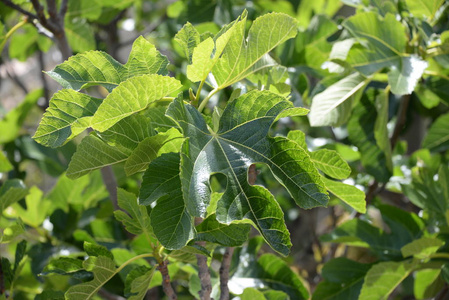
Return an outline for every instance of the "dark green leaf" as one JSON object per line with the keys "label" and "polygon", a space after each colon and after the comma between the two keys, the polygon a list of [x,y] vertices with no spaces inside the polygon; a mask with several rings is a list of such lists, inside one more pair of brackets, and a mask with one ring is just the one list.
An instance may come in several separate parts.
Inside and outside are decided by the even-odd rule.
{"label": "dark green leaf", "polygon": [[194,240],[201,241],[206,241],[219,244],[223,246],[231,247],[240,246],[247,241],[250,228],[249,224],[229,224],[231,225],[219,224],[214,213],[202,221],[196,228],[197,234]]}
{"label": "dark green leaf", "polygon": [[28,189],[27,189],[22,181],[18,179],[12,179],[6,181],[0,188],[0,212],[3,212],[6,208],[25,197],[28,193]]}
{"label": "dark green leaf", "polygon": [[436,151],[446,151],[449,147],[449,114],[442,115],[433,123],[423,141],[422,146],[431,150]]}

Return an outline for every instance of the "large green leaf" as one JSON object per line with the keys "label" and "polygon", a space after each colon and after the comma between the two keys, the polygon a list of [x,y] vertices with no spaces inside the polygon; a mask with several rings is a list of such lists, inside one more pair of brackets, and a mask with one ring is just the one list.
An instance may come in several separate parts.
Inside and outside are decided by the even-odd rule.
{"label": "large green leaf", "polygon": [[276,13],[272,13],[263,15],[255,20],[248,32],[248,36],[245,38],[245,28],[246,16],[242,15],[242,19],[235,24],[235,29],[224,49],[222,55],[213,68],[212,73],[216,82],[216,88],[221,89],[234,83],[242,79],[255,71],[265,67],[270,64],[263,60],[263,56],[280,44],[291,38],[295,37],[297,33],[297,24],[295,19],[284,14]]}
{"label": "large green leaf", "polygon": [[250,261],[245,257],[241,257],[241,264],[229,280],[229,288],[232,293],[240,294],[246,287],[262,288],[266,288],[283,291],[289,295],[291,299],[308,299],[309,295],[299,276],[280,258],[272,254],[264,254],[256,261]]}
{"label": "large green leaf", "polygon": [[309,118],[311,126],[339,126],[345,123],[350,116],[354,102],[360,98],[365,87],[370,80],[357,73],[355,73],[342,79],[315,96],[312,101],[311,111],[309,115]]}
{"label": "large green leaf", "polygon": [[202,241],[206,241],[218,244],[229,247],[241,246],[245,242],[247,241],[250,228],[249,224],[232,224],[228,225],[219,223],[216,219],[215,213],[203,220],[196,228],[197,234],[194,240]]}
{"label": "large green leaf", "polygon": [[102,100],[88,96],[88,95],[71,90],[63,89],[52,96],[49,107],[46,111],[33,138],[39,143],[45,146],[52,147],[56,147],[61,146],[89,127],[92,117],[100,105]]}
{"label": "large green leaf", "polygon": [[335,181],[323,178],[325,184],[328,191],[347,204],[352,207],[357,211],[361,213],[365,213],[366,211],[365,193],[354,186]]}
{"label": "large green leaf", "polygon": [[125,211],[118,210],[114,212],[114,214],[117,220],[123,223],[127,231],[133,234],[138,235],[143,233],[149,237],[152,232],[149,216],[146,207],[138,204],[137,199],[135,195],[124,190],[119,188],[117,191],[117,195],[118,203],[119,207]]}
{"label": "large green leaf", "polygon": [[427,62],[414,55],[410,55],[406,53],[406,41],[405,29],[401,23],[397,20],[393,14],[386,14],[385,18],[380,19],[377,13],[373,12],[359,13],[347,19],[343,24],[360,42],[363,46],[353,46],[348,55],[347,61],[357,70],[366,76],[370,75],[385,67],[390,68],[388,79],[392,92],[399,95],[412,93],[417,83],[427,66]]}
{"label": "large green leaf", "polygon": [[341,257],[333,259],[325,264],[322,270],[323,281],[319,283],[313,295],[313,300],[357,300],[364,281],[364,277],[371,266],[370,264],[364,264],[353,261],[346,258]]}
{"label": "large green leaf", "polygon": [[138,145],[134,150],[126,162],[125,167],[125,171],[127,175],[131,175],[138,172],[144,171],[148,166],[152,160],[164,153],[175,152],[179,152],[181,145],[184,140],[182,135],[176,128],[170,128],[167,132],[163,132],[145,139],[141,142]]}
{"label": "large green leaf", "polygon": [[423,141],[422,146],[429,149],[436,151],[443,151],[449,148],[449,113],[441,116],[433,123]]}
{"label": "large green leaf", "polygon": [[123,162],[128,158],[128,154],[117,148],[109,145],[94,134],[91,134],[82,140],[71,160],[67,172],[67,177],[74,179],[78,178],[95,170],[106,166]]}
{"label": "large green leaf", "polygon": [[406,261],[400,262],[381,262],[373,266],[367,273],[361,290],[359,300],[381,300],[388,299],[388,297],[399,284],[413,271],[414,265],[413,263]]}
{"label": "large green leaf", "polygon": [[186,245],[188,241],[194,237],[194,229],[191,215],[188,212],[185,205],[181,189],[181,184],[179,176],[179,168],[180,160],[179,153],[166,153],[152,161],[144,175],[139,197],[139,204],[149,205],[157,200],[156,206],[152,209],[150,217],[152,229],[154,233],[163,246],[169,249],[179,249]]}
{"label": "large green leaf", "polygon": [[181,82],[171,77],[152,74],[148,75],[143,75],[131,78],[121,84],[110,93],[104,100],[97,110],[92,120],[91,124],[92,128],[101,132],[108,129],[121,120],[129,116],[145,109],[151,104],[174,92],[182,87]]}
{"label": "large green leaf", "polygon": [[337,179],[345,179],[351,174],[351,169],[348,164],[344,160],[339,153],[333,150],[325,149],[321,149],[310,153],[311,158],[316,167],[322,171],[327,175]]}
{"label": "large green leaf", "polygon": [[376,119],[385,117],[383,115],[379,116],[375,104],[377,94],[374,90],[370,89],[362,96],[361,100],[354,109],[347,126],[350,141],[359,149],[361,156],[361,161],[368,174],[372,175],[380,182],[386,182],[390,178],[392,170],[385,167],[390,165],[388,154],[384,153],[379,145],[379,140],[376,139]]}
{"label": "large green leaf", "polygon": [[217,205],[217,220],[222,223],[229,223],[246,219],[251,221],[275,250],[286,255],[290,244],[282,213],[278,204],[269,191],[260,186],[253,186],[248,183],[247,174],[249,166],[254,163],[266,163],[276,177],[287,189],[300,207],[308,208],[327,205],[328,197],[319,175],[306,151],[290,140],[280,137],[272,138],[267,136],[269,129],[279,113],[293,105],[282,97],[267,91],[252,91],[229,103],[221,116],[217,132],[210,131],[200,113],[192,106],[184,103],[179,99],[172,103],[167,111],[168,115],[178,122],[188,140],[184,143],[181,155],[181,179],[184,198],[187,202],[187,208],[193,216],[204,217],[211,198],[209,179],[213,173],[223,173],[227,179],[226,190]]}
{"label": "large green leaf", "polygon": [[91,51],[73,56],[66,61],[47,73],[50,76],[65,88],[77,90],[94,85],[100,85],[106,88],[110,93],[117,85],[131,77],[146,74],[167,74],[167,68],[168,60],[157,51],[154,46],[143,37],[139,37],[134,43],[127,64],[123,65],[118,62],[107,53],[99,51]]}
{"label": "large green leaf", "polygon": [[28,194],[28,190],[22,181],[18,179],[11,179],[4,182],[0,189],[0,212],[3,212],[6,208],[20,200]]}
{"label": "large green leaf", "polygon": [[65,295],[66,299],[71,300],[88,300],[92,298],[104,284],[112,278],[117,272],[114,261],[110,258],[103,256],[96,257],[90,257],[83,262],[83,266],[87,271],[91,271],[94,275],[94,280],[80,284],[70,287],[67,291]]}

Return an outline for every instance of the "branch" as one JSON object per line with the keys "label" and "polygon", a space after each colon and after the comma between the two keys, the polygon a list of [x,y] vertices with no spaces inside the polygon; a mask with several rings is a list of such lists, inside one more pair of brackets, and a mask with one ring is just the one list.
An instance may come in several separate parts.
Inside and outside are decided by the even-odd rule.
{"label": "branch", "polygon": [[[207,257],[203,255],[199,254],[196,255],[199,269],[198,274],[201,284],[201,289],[199,293],[200,299],[203,300],[211,300],[210,295],[212,291],[211,279],[210,276],[209,269],[207,263]],[[198,245],[203,247],[207,246],[205,241],[200,241],[196,243],[198,244]]]}
{"label": "branch", "polygon": [[38,19],[38,16],[30,12],[25,10],[21,7],[18,5],[17,5],[9,0],[1,0],[5,5],[10,7],[23,14],[24,15],[25,15],[31,19]]}
{"label": "branch", "polygon": [[60,5],[59,15],[63,18],[65,15],[68,9],[68,0],[62,0],[61,7]]}
{"label": "branch", "polygon": [[58,17],[57,9],[55,0],[46,0],[47,4],[47,9],[51,19],[54,19]]}
{"label": "branch", "polygon": [[220,296],[220,300],[229,300],[229,290],[228,286],[229,276],[229,271],[234,249],[233,247],[228,247],[226,249],[223,257],[221,266],[219,270],[220,278],[220,289],[221,291]]}
{"label": "branch", "polygon": [[167,262],[166,260],[160,262],[158,268],[162,275],[162,283],[163,289],[168,299],[173,300],[177,300],[177,296],[170,283],[170,278],[167,266]]}

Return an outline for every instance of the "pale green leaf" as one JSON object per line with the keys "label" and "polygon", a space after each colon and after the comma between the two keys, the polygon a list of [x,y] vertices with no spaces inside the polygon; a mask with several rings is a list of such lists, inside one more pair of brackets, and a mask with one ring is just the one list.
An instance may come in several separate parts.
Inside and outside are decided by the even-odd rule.
{"label": "pale green leaf", "polygon": [[94,279],[91,281],[76,285],[69,288],[65,294],[66,299],[71,300],[87,300],[92,299],[103,285],[108,281],[116,274],[117,270],[115,264],[113,260],[107,257],[103,256],[96,257],[90,257],[83,262],[83,266],[87,271],[91,271],[94,275]]}
{"label": "pale green leaf", "polygon": [[79,145],[74,155],[73,155],[67,170],[67,177],[74,179],[78,178],[95,170],[106,166],[123,162],[128,158],[128,155],[119,149],[109,145],[93,134],[91,134],[83,139]]}
{"label": "pale green leaf", "polygon": [[270,13],[257,18],[252,24],[247,37],[245,37],[245,28],[246,16],[242,16],[242,20],[235,25],[236,28],[225,47],[222,55],[213,68],[212,73],[216,82],[216,88],[221,89],[241,80],[250,74],[254,72],[270,65],[265,62],[263,57],[273,49],[280,44],[291,38],[295,37],[297,33],[297,23],[295,19],[280,13]]}
{"label": "pale green leaf", "polygon": [[94,31],[90,24],[86,22],[86,20],[78,18],[70,19],[66,18],[64,27],[68,42],[74,52],[84,52],[96,49],[96,43],[94,35]]}
{"label": "pale green leaf", "polygon": [[50,101],[49,107],[46,111],[33,138],[35,140],[42,145],[50,147],[57,147],[61,146],[89,127],[92,117],[100,105],[102,100],[88,96],[88,95],[71,90],[63,89],[53,95]]}
{"label": "pale green leaf", "polygon": [[157,51],[154,46],[143,37],[139,37],[134,43],[128,61],[127,65],[122,65],[108,54],[100,51],[91,51],[73,56],[63,63],[57,66],[51,71],[46,73],[63,86],[64,88],[78,90],[95,85],[101,85],[110,92],[120,83],[132,77],[147,74],[167,74],[166,67],[169,61]]}
{"label": "pale green leaf", "polygon": [[52,203],[47,200],[43,198],[43,193],[40,189],[34,186],[29,189],[29,194],[25,198],[26,206],[25,210],[21,205],[17,204],[13,205],[13,212],[9,211],[8,210],[8,214],[12,214],[16,216],[21,218],[25,224],[29,225],[35,228],[42,224],[45,219],[50,208]]}
{"label": "pale green leaf", "polygon": [[235,33],[237,27],[241,26],[241,24],[245,22],[247,13],[245,10],[242,15],[237,20],[225,26],[216,34],[214,38],[208,38],[199,43],[198,46],[193,49],[192,62],[187,68],[187,75],[188,79],[194,82],[205,81],[207,77],[222,54],[226,46],[230,39]]}
{"label": "pale green leaf", "polygon": [[355,73],[344,78],[332,85],[322,92],[316,95],[313,99],[309,118],[311,126],[339,126],[345,123],[350,116],[354,102],[360,98],[362,92],[370,79],[368,79],[357,73]]}
{"label": "pale green leaf", "polygon": [[418,270],[414,275],[415,279],[414,282],[414,294],[415,298],[419,300],[424,299],[433,299],[440,292],[441,292],[444,286],[444,281],[440,275],[442,270],[438,269],[425,269],[423,270]]}
{"label": "pale green leaf", "polygon": [[124,118],[147,108],[150,104],[159,100],[182,87],[181,82],[171,77],[151,74],[149,75],[144,75],[131,78],[121,84],[110,93],[104,100],[96,112],[92,120],[92,128],[101,132],[107,130],[119,121]]}
{"label": "pale green leaf", "polygon": [[137,199],[135,195],[124,190],[119,188],[117,191],[117,199],[119,207],[125,211],[118,210],[114,211],[114,215],[118,221],[122,222],[128,232],[137,235],[143,233],[149,236],[152,231],[149,216],[146,207],[138,204]]}
{"label": "pale green leaf", "polygon": [[197,234],[194,240],[201,241],[205,241],[222,245],[222,246],[233,247],[240,246],[247,241],[250,228],[249,224],[232,224],[228,225],[224,224],[219,224],[214,213],[202,221],[196,228]]}
{"label": "pale green leaf", "polygon": [[139,143],[125,163],[125,171],[128,176],[138,172],[144,171],[148,166],[152,160],[164,153],[175,152],[179,152],[181,145],[184,140],[182,135],[176,128],[170,128],[167,132],[163,132],[145,139]]}
{"label": "pale green leaf", "polygon": [[414,264],[407,261],[403,261],[401,262],[381,262],[373,266],[368,272],[365,277],[365,280],[359,298],[361,300],[386,300],[393,291],[413,270]]}
{"label": "pale green leaf", "polygon": [[391,92],[397,95],[411,94],[414,90],[416,85],[421,78],[424,72],[428,65],[428,63],[416,55],[412,55],[407,57],[402,57],[399,66],[392,66],[390,71],[388,74],[388,80],[391,87]]}
{"label": "pale green leaf", "polygon": [[331,150],[325,149],[321,149],[310,153],[311,158],[316,167],[327,175],[336,179],[345,179],[351,174],[351,169],[338,152]]}
{"label": "pale green leaf", "polygon": [[329,192],[330,192],[338,198],[353,208],[358,212],[362,213],[366,213],[365,193],[354,186],[339,182],[323,178],[323,180]]}
{"label": "pale green leaf", "polygon": [[419,0],[405,0],[408,9],[413,16],[430,20],[432,20],[434,17],[439,8],[443,5],[444,1],[445,0],[425,0],[427,1]]}
{"label": "pale green leaf", "polygon": [[20,200],[28,194],[28,190],[22,181],[18,179],[11,179],[4,182],[0,189],[0,212],[3,212],[6,208]]}
{"label": "pale green leaf", "polygon": [[184,201],[181,189],[181,182],[179,176],[179,166],[180,162],[179,153],[166,153],[152,161],[144,175],[139,197],[139,204],[149,205],[157,200],[156,206],[152,209],[150,217],[152,229],[154,233],[162,245],[168,249],[179,249],[185,246],[189,240],[194,237],[194,231],[192,218],[187,211]]}
{"label": "pale green leaf", "polygon": [[287,189],[300,206],[305,208],[326,205],[328,198],[318,173],[306,152],[294,142],[281,137],[272,138],[267,136],[269,129],[279,113],[292,106],[291,102],[271,92],[252,91],[229,103],[221,116],[217,133],[210,131],[200,113],[190,105],[182,103],[179,99],[172,103],[167,111],[168,115],[178,122],[188,140],[184,144],[181,153],[181,179],[184,197],[187,201],[187,208],[191,215],[205,217],[211,196],[208,177],[217,172],[224,174],[227,178],[227,188],[217,205],[217,219],[221,224],[244,220],[251,221],[274,249],[284,255],[288,253],[289,239],[283,218],[283,214],[274,198],[269,191],[260,186],[251,186],[247,180],[247,171],[250,165],[258,162],[267,164],[276,177]]}
{"label": "pale green leaf", "polygon": [[13,167],[6,156],[4,154],[1,150],[0,152],[0,172],[7,172],[13,169]]}
{"label": "pale green leaf", "polygon": [[193,52],[194,50],[200,42],[200,35],[199,33],[196,29],[191,23],[187,22],[175,36],[174,39],[181,47],[182,48],[189,63],[192,63],[192,58]]}
{"label": "pale green leaf", "polygon": [[302,148],[306,151],[308,152],[308,146],[307,148],[305,133],[299,130],[290,130],[287,136],[288,139],[293,141],[295,142]]}
{"label": "pale green leaf", "polygon": [[8,112],[4,118],[0,120],[0,144],[4,144],[13,141],[20,135],[23,123],[26,117],[31,110],[36,104],[39,98],[43,96],[43,89],[39,89],[28,93],[24,100],[16,107]]}
{"label": "pale green leaf", "polygon": [[422,238],[415,240],[401,248],[401,252],[403,257],[407,257],[411,256],[423,259],[428,257],[432,254],[437,252],[437,250],[445,244],[445,242],[437,238],[426,237],[422,237]]}
{"label": "pale green leaf", "polygon": [[422,147],[427,148],[434,151],[443,151],[449,148],[449,113],[440,116],[432,125],[426,135],[422,143]]}

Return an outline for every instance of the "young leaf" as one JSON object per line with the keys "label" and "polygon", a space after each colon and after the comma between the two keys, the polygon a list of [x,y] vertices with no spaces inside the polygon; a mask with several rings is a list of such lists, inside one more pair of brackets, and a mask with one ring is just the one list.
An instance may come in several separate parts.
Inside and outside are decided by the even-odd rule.
{"label": "young leaf", "polygon": [[427,1],[411,0],[406,0],[407,7],[409,11],[413,16],[426,19],[431,20],[434,18],[436,13],[440,7],[444,2],[444,0],[431,0]]}
{"label": "young leaf", "polygon": [[323,178],[325,184],[327,189],[338,198],[347,204],[352,207],[357,211],[361,213],[366,213],[365,193],[354,186],[349,185],[339,182]]}
{"label": "young leaf", "polygon": [[196,228],[197,234],[194,240],[201,241],[207,241],[213,243],[219,244],[223,246],[232,247],[240,246],[247,241],[250,228],[249,224],[232,224],[228,225],[219,223],[216,219],[216,217],[214,213],[202,221]]}
{"label": "young leaf", "polygon": [[400,262],[381,262],[373,266],[366,274],[364,283],[362,287],[359,299],[362,300],[369,300],[388,299],[388,297],[393,291],[413,270],[415,266],[413,263],[406,261]]}
{"label": "young leaf", "polygon": [[449,148],[449,113],[440,116],[432,125],[426,135],[422,143],[422,147],[427,148],[434,151],[443,151]]}
{"label": "young leaf", "polygon": [[71,179],[75,179],[89,173],[94,170],[99,169],[105,166],[119,163],[125,161],[128,157],[128,155],[118,148],[109,145],[96,136],[92,134],[82,140],[71,160],[67,172],[67,177]]}
{"label": "young leaf", "polygon": [[345,179],[351,174],[351,169],[338,152],[331,150],[325,149],[321,149],[310,153],[311,158],[316,167],[327,175],[332,177],[336,179]]}
{"label": "young leaf", "polygon": [[186,245],[189,240],[193,238],[194,234],[194,230],[192,222],[192,218],[186,209],[181,189],[181,184],[179,176],[179,166],[180,162],[179,153],[166,153],[152,161],[144,175],[139,197],[139,204],[148,205],[157,200],[156,206],[152,209],[150,217],[151,223],[154,233],[163,246],[169,249],[179,249]]}
{"label": "young leaf", "polygon": [[119,84],[131,77],[146,74],[159,74],[163,75],[167,74],[167,68],[168,60],[157,51],[153,45],[142,37],[139,37],[134,43],[127,64],[123,65],[118,62],[107,53],[99,51],[91,51],[73,56],[66,61],[47,73],[51,77],[65,88],[70,89],[78,90],[95,85],[101,85],[110,92]]}
{"label": "young leaf", "polygon": [[137,235],[143,233],[149,236],[152,231],[148,214],[146,207],[138,204],[137,199],[135,195],[124,190],[119,188],[117,191],[117,195],[118,203],[119,207],[126,211],[127,213],[123,211],[118,210],[114,211],[114,215],[118,221],[122,222],[128,232]]}
{"label": "young leaf", "polygon": [[91,119],[101,103],[101,99],[94,98],[82,93],[71,90],[64,89],[54,94],[50,102],[49,108],[46,111],[33,138],[39,143],[48,147],[59,147],[71,140],[90,126]]}
{"label": "young leaf", "polygon": [[148,268],[144,266],[140,266],[130,271],[126,278],[125,285],[125,295],[128,300],[143,300],[148,290],[149,286],[156,268]]}
{"label": "young leaf", "polygon": [[442,291],[444,284],[444,280],[440,277],[441,271],[440,269],[426,269],[422,270],[418,270],[414,275],[414,294],[415,298],[420,300],[423,299],[431,299],[435,297],[438,293]]}
{"label": "young leaf", "polygon": [[189,63],[191,64],[192,62],[192,58],[193,52],[194,50],[200,42],[200,35],[199,33],[196,29],[191,23],[187,22],[175,36],[174,39],[182,48]]}
{"label": "young leaf", "polygon": [[182,144],[184,140],[182,135],[176,128],[172,128],[167,131],[147,138],[139,143],[127,160],[125,164],[125,171],[128,176],[138,172],[144,171],[155,158],[165,153],[174,152],[179,152]]}
{"label": "young leaf", "polygon": [[83,266],[87,271],[91,271],[94,275],[94,279],[91,281],[73,286],[68,289],[65,295],[66,299],[71,300],[88,300],[92,298],[104,284],[112,278],[117,272],[114,261],[108,257],[102,256],[96,257],[90,257],[83,262]]}
{"label": "young leaf", "polygon": [[18,179],[12,179],[6,181],[0,188],[0,212],[3,212],[6,208],[20,200],[28,194],[28,190],[22,181]]}
{"label": "young leaf", "polygon": [[222,55],[213,68],[212,73],[217,84],[215,88],[221,89],[241,80],[255,71],[266,67],[269,65],[264,61],[263,57],[274,48],[287,40],[296,36],[297,32],[297,25],[296,20],[284,14],[276,13],[270,13],[262,16],[256,19],[249,30],[247,39],[245,36],[245,28],[246,16],[242,16],[242,21],[235,23],[236,28],[225,47]]}
{"label": "young leaf", "polygon": [[94,116],[91,123],[92,128],[101,132],[105,131],[121,120],[148,107],[152,103],[161,99],[182,87],[181,83],[177,80],[171,77],[151,74],[152,75],[144,75],[131,78],[121,84],[108,95],[99,107]]}
{"label": "young leaf", "polygon": [[407,257],[411,256],[416,257],[422,259],[428,258],[432,254],[436,252],[439,248],[445,244],[443,241],[437,238],[423,237],[422,238],[415,240],[408,244],[407,244],[401,248],[401,252],[403,257]]}
{"label": "young leaf", "polygon": [[170,105],[167,114],[179,123],[185,136],[190,138],[184,143],[181,155],[181,177],[184,199],[188,199],[187,208],[192,215],[204,217],[210,201],[209,176],[218,171],[227,177],[227,188],[217,205],[217,221],[228,224],[233,221],[246,219],[251,220],[273,248],[283,254],[288,253],[289,238],[286,230],[282,212],[274,198],[266,189],[260,186],[251,186],[247,180],[248,167],[253,163],[259,162],[267,164],[278,179],[287,189],[300,206],[307,208],[326,204],[328,200],[322,182],[307,153],[295,143],[282,137],[271,138],[266,135],[276,117],[283,110],[293,105],[279,96],[270,92],[251,91],[228,104],[221,117],[218,132],[212,132],[208,129],[204,120],[197,110],[190,105],[184,104],[178,99]]}
{"label": "young leaf", "polygon": [[342,79],[315,96],[312,101],[311,111],[309,115],[309,118],[311,126],[339,126],[345,123],[348,119],[352,110],[353,105],[360,97],[362,92],[370,79],[363,76],[357,73],[355,73]]}
{"label": "young leaf", "polygon": [[43,193],[40,189],[34,186],[29,189],[29,194],[25,198],[26,206],[26,210],[18,204],[13,205],[14,214],[22,219],[26,224],[30,225],[35,228],[42,224],[46,217],[52,204],[52,203],[47,200],[43,198]]}
{"label": "young leaf", "polygon": [[6,156],[4,155],[2,151],[0,151],[0,172],[7,172],[13,169],[13,167]]}

